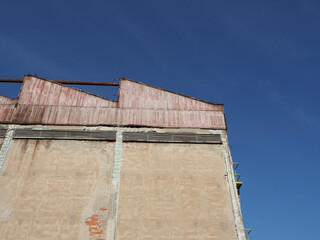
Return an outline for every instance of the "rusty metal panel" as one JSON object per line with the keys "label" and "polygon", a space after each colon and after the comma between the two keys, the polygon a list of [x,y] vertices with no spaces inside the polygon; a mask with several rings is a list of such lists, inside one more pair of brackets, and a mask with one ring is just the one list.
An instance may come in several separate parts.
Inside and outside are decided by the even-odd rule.
{"label": "rusty metal panel", "polygon": [[15,108],[15,105],[10,105],[4,104],[6,105],[0,105],[0,122],[3,123],[10,123],[12,119],[12,115]]}
{"label": "rusty metal panel", "polygon": [[223,105],[219,104],[208,103],[197,99],[185,96],[147,85],[130,80],[121,80],[120,85],[119,103],[119,107],[123,108],[152,109],[160,109],[183,110],[195,110],[218,111],[223,111]]}
{"label": "rusty metal panel", "polygon": [[87,240],[92,239],[106,239],[107,221],[109,199],[111,198],[110,184],[112,171],[114,150],[114,143],[101,141],[81,141],[14,139],[9,150],[0,175],[0,233],[1,239],[44,239],[48,240],[67,239]]}
{"label": "rusty metal panel", "polygon": [[220,111],[194,111],[172,110],[133,109],[100,108],[86,107],[54,106],[45,106],[19,105],[15,108],[10,105],[0,105],[0,122],[7,122],[25,124],[49,124],[72,125],[108,125],[131,126],[144,126],[184,128],[198,128],[225,129],[224,113]]}
{"label": "rusty metal panel", "polygon": [[38,78],[30,76],[26,76],[19,95],[19,104],[40,105],[48,105],[71,106],[80,106],[103,107],[117,107],[117,102],[101,97],[79,90],[66,86]]}
{"label": "rusty metal panel", "polygon": [[120,88],[119,109],[116,102],[112,101],[83,92],[78,90],[45,80],[30,76],[26,76],[25,80],[19,95],[18,104],[0,104],[0,123],[38,124],[84,125],[105,125],[128,126],[145,126],[162,127],[185,128],[200,128],[225,129],[226,127],[223,109],[221,105],[212,104],[149,86],[129,80],[121,80]]}
{"label": "rusty metal panel", "polygon": [[0,104],[15,104],[17,100],[18,99],[14,99],[10,98],[0,95]]}
{"label": "rusty metal panel", "polygon": [[59,103],[60,98],[60,94],[62,89],[61,85],[57,84],[52,84],[51,82],[47,82],[48,86],[49,84],[50,91],[48,92],[47,101],[46,105],[58,105]]}

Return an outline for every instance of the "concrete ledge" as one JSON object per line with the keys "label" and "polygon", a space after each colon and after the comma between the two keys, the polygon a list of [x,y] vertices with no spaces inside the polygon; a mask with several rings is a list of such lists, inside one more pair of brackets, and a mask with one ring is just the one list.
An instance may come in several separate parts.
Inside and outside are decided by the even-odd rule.
{"label": "concrete ledge", "polygon": [[[141,132],[130,132],[128,131],[123,133],[123,142],[140,142],[181,143],[213,144],[220,144],[222,143],[220,134],[202,134],[183,132],[163,132],[161,133],[153,131]],[[20,129],[16,129],[13,138],[16,139],[40,139],[73,140],[116,141],[116,131],[90,131],[68,130],[42,130]],[[0,137],[6,135],[6,129],[0,129]]]}
{"label": "concrete ledge", "polygon": [[153,132],[124,132],[123,135],[123,141],[126,142],[151,142],[174,143],[199,143],[214,144],[218,144],[222,143],[221,138],[219,134],[205,134],[185,133],[181,133],[167,132],[163,133]]}
{"label": "concrete ledge", "polygon": [[17,129],[13,137],[15,139],[26,139],[24,138],[31,139],[53,139],[74,140],[100,140],[115,141],[116,137],[116,132],[114,131],[85,131],[51,130],[29,130]]}

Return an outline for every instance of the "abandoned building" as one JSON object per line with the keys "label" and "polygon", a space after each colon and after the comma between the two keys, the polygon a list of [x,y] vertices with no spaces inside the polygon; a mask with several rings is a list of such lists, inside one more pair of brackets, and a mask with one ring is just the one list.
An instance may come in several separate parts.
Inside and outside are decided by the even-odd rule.
{"label": "abandoned building", "polygon": [[64,85],[63,81],[52,81],[26,74],[18,97],[14,100],[0,95],[0,239],[11,240],[76,240],[136,240],[189,240],[246,240],[240,206],[239,191],[241,183],[237,181],[228,144],[224,106],[185,96],[124,78],[113,85],[118,85],[118,100],[114,101]]}

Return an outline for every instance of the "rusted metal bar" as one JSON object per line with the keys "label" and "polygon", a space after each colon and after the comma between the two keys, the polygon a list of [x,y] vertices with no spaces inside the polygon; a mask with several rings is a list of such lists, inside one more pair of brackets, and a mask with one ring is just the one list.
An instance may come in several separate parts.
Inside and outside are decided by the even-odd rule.
{"label": "rusted metal bar", "polygon": [[23,81],[23,79],[0,79],[0,82],[5,82],[18,83],[22,83]]}
{"label": "rusted metal bar", "polygon": [[[49,80],[49,81],[62,84],[77,85],[92,85],[109,86],[119,86],[119,83],[117,82],[100,82],[82,81],[78,81],[60,80]],[[0,79],[0,82],[15,83],[22,83],[23,81],[23,79]]]}

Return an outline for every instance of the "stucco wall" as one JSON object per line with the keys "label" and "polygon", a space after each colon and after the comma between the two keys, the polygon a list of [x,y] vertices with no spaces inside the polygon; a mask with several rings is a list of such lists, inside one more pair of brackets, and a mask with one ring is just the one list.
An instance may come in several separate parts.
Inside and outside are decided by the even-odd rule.
{"label": "stucco wall", "polygon": [[[204,130],[132,128],[128,129],[99,127],[99,128],[86,127],[44,126],[29,127],[21,126],[12,126],[16,129],[0,174],[0,239],[48,239],[109,240],[114,239],[121,240],[141,239],[146,240],[170,239],[174,240],[245,239],[236,235],[236,229],[243,226],[235,221],[235,205],[231,200],[233,174],[231,170],[226,171],[226,166],[232,169],[232,161],[228,154],[228,146],[225,132]],[[221,134],[222,141],[214,144],[193,143],[169,143],[125,142],[121,144],[122,132],[135,132],[154,131],[158,133],[166,132],[208,134]],[[25,136],[18,130],[26,128],[49,131],[44,136],[54,136],[54,130],[72,130],[85,131],[87,137],[93,137],[87,132],[94,131],[117,131],[115,142],[108,142],[104,139],[97,140],[90,138],[80,141],[74,139],[62,140],[57,137],[53,140],[35,139],[36,135],[25,132]],[[112,171],[120,176],[120,184],[111,191]],[[238,201],[238,196],[233,196],[232,200]],[[19,136],[30,139],[19,140]],[[240,210],[238,220],[242,222]]]}
{"label": "stucco wall", "polygon": [[116,239],[120,240],[127,239],[162,239],[187,240],[185,239],[204,240],[214,239],[218,240],[225,239],[231,240],[236,239],[235,225],[230,196],[227,184],[225,162],[222,150],[222,145],[186,144],[133,143],[125,143],[123,147],[119,204],[116,234]]}
{"label": "stucco wall", "polygon": [[[28,240],[43,239],[50,240],[61,239],[65,240],[84,239],[88,240],[93,236],[100,236],[104,240],[106,225],[107,206],[109,201],[110,183],[113,159],[114,143],[90,141],[38,140],[13,140],[3,166],[0,176],[0,233],[1,239]],[[93,226],[99,227],[97,231]]]}

